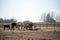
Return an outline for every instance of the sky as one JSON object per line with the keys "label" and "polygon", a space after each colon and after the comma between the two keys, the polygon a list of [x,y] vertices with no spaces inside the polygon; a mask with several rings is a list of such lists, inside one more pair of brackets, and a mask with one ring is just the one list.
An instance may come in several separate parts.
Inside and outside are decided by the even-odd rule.
{"label": "sky", "polygon": [[49,13],[50,12],[51,14],[52,10],[55,15],[57,14],[60,15],[59,12],[60,14],[60,0],[0,0],[0,18],[8,19],[13,18],[17,19],[17,21],[22,21],[29,20],[33,22],[38,22],[43,20],[40,19],[42,14],[45,13]]}

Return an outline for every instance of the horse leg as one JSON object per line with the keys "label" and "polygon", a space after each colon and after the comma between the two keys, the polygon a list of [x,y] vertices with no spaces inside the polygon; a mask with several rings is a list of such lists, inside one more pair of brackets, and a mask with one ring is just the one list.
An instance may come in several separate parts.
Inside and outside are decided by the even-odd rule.
{"label": "horse leg", "polygon": [[13,27],[12,25],[11,30],[14,30],[14,26]]}
{"label": "horse leg", "polygon": [[7,28],[10,29],[10,26]]}
{"label": "horse leg", "polygon": [[18,26],[18,30],[20,30],[20,26]]}
{"label": "horse leg", "polygon": [[12,28],[14,31],[14,26]]}
{"label": "horse leg", "polygon": [[5,31],[5,27],[4,25],[4,29]]}
{"label": "horse leg", "polygon": [[27,27],[23,27],[26,29],[27,31]]}
{"label": "horse leg", "polygon": [[23,26],[20,26],[20,30],[23,30]]}

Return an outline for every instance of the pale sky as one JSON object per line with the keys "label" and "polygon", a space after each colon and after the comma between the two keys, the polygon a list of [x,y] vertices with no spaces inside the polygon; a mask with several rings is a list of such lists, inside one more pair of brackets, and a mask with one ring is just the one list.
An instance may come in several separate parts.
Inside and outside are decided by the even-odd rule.
{"label": "pale sky", "polygon": [[52,12],[52,10],[55,14],[59,13],[58,14],[60,13],[60,0],[0,0],[0,18],[8,19],[13,18],[17,19],[19,21],[29,20],[33,22],[37,22],[42,21],[40,19],[42,14],[45,13]]}

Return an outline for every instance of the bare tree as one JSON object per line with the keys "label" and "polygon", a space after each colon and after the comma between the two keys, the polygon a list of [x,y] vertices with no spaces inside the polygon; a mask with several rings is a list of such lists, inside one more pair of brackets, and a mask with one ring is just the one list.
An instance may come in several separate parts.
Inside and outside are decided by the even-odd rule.
{"label": "bare tree", "polygon": [[46,13],[42,14],[41,19],[44,20],[42,21],[46,23],[47,22],[52,23],[56,22],[54,18],[53,12],[51,15],[50,13],[46,14],[44,14]]}
{"label": "bare tree", "polygon": [[52,23],[56,22],[54,18],[53,19],[53,15],[49,15],[51,14],[49,12],[46,17],[46,22]]}
{"label": "bare tree", "polygon": [[0,18],[0,22],[3,22],[3,18]]}
{"label": "bare tree", "polygon": [[45,24],[46,21],[46,14],[44,12],[41,16],[41,21],[42,19]]}
{"label": "bare tree", "polygon": [[56,15],[56,21],[59,22],[60,22],[60,16],[58,15]]}
{"label": "bare tree", "polygon": [[[55,30],[55,26],[56,20],[53,18],[55,18],[53,14],[53,12],[50,16],[49,12],[46,17],[46,21],[49,23],[51,23],[54,27],[54,31]],[[54,24],[52,24],[52,23],[53,23]]]}

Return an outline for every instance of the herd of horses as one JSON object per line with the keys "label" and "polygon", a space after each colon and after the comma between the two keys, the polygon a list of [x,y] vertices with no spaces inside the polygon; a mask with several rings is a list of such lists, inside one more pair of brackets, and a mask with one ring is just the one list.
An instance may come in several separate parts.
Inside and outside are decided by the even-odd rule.
{"label": "herd of horses", "polygon": [[4,26],[4,30],[6,30],[7,27],[9,30],[15,30],[16,27],[19,31],[20,30],[23,28],[30,30],[34,29],[32,28],[34,24],[32,23],[19,23],[21,24],[16,23],[12,23],[9,25],[2,25]]}

